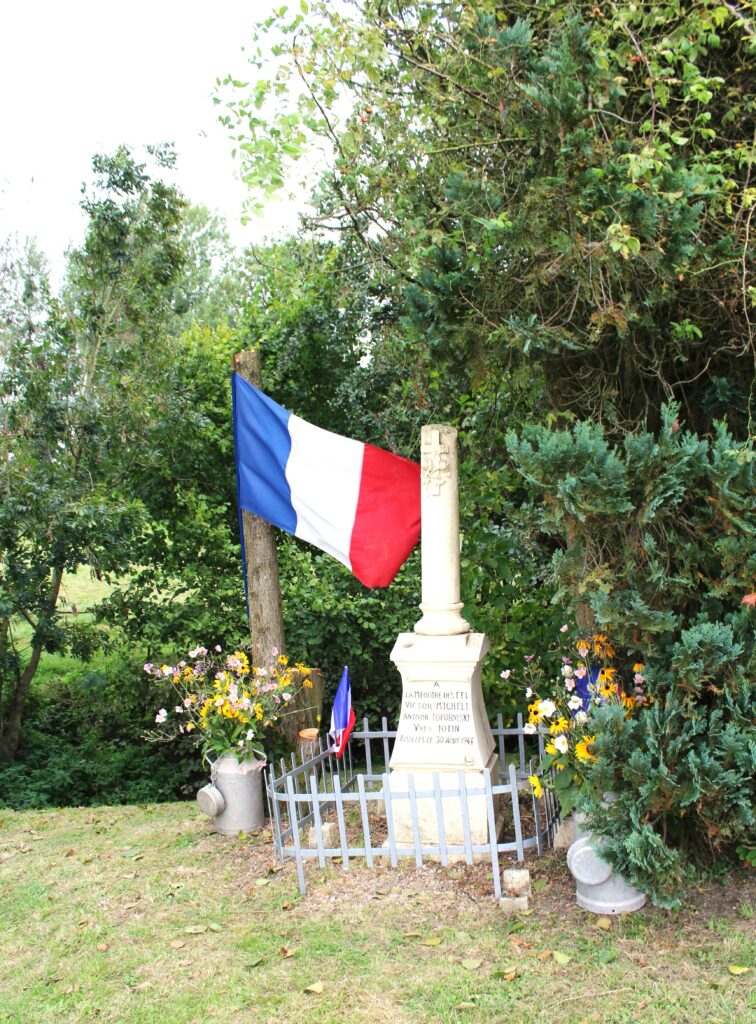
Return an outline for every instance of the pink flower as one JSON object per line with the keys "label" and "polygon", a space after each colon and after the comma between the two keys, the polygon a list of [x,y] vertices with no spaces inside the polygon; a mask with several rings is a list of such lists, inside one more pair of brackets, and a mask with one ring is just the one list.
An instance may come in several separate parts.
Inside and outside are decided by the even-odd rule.
{"label": "pink flower", "polygon": [[576,685],[575,681],[572,677],[565,680],[565,687],[568,691],[572,691]]}
{"label": "pink flower", "polygon": [[507,680],[511,674],[511,670],[507,669],[503,670],[500,674],[500,678]]}
{"label": "pink flower", "polygon": [[563,624],[560,628],[560,632],[565,634],[568,630],[568,628],[569,628],[567,624]]}
{"label": "pink flower", "polygon": [[215,651],[220,653],[222,649],[220,645],[215,645]]}
{"label": "pink flower", "polygon": [[529,662],[533,660],[535,656],[533,655],[525,655],[524,658],[525,661]]}
{"label": "pink flower", "polygon": [[575,671],[576,676],[581,679],[585,677],[587,670],[584,665],[579,665]]}
{"label": "pink flower", "polygon": [[153,668],[153,663],[146,663],[143,668],[144,672],[148,673],[148,674],[152,672]]}
{"label": "pink flower", "polygon": [[161,724],[165,722],[167,718],[168,714],[166,709],[162,708],[158,712],[155,717],[155,721],[157,724]]}

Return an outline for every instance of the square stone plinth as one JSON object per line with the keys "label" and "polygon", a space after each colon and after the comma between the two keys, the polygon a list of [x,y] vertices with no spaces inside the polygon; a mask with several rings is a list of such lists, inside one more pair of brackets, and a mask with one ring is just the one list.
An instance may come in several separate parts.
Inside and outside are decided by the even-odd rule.
{"label": "square stone plinth", "polygon": [[[433,785],[437,779],[440,792],[455,791],[440,798],[443,833],[446,846],[465,846],[465,837],[462,798],[458,794],[461,774],[457,771],[441,771],[435,772],[421,769],[392,770],[388,781],[392,797],[391,806],[397,845],[413,847],[415,840],[411,799],[408,795],[412,778],[416,795],[415,805],[421,845],[440,846],[440,835],[438,806]],[[471,841],[472,845],[483,845],[489,842],[488,800],[485,794],[469,795],[471,791],[481,791],[485,788],[483,771],[463,771],[463,777]],[[491,754],[487,764],[492,785],[498,784],[499,754]],[[498,796],[493,796],[493,807],[495,823],[494,832],[499,833]]]}

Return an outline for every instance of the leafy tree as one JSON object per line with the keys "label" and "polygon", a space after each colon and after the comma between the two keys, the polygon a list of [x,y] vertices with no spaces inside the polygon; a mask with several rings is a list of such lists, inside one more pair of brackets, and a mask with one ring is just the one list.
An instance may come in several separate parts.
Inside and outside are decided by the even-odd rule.
{"label": "leafy tree", "polygon": [[[447,393],[507,372],[522,359],[543,378],[547,410],[595,418],[621,433],[645,423],[657,428],[664,400],[678,399],[687,424],[701,432],[725,412],[737,437],[748,433],[754,358],[749,246],[754,194],[748,171],[754,128],[752,95],[747,85],[754,49],[754,27],[736,5],[707,0],[693,6],[670,0],[651,6],[634,3],[498,3],[493,0],[436,4],[427,0],[355,0],[344,8],[317,2],[295,17],[284,8],[261,26],[253,61],[263,73],[252,88],[228,81],[226,121],[236,134],[245,181],[267,193],[281,186],[286,165],[325,140],[332,159],[316,190],[317,226],[355,239],[411,332],[403,351],[406,376],[423,387],[430,361],[443,368]],[[265,63],[265,49],[277,56],[274,66]]]}
{"label": "leafy tree", "polygon": [[[151,175],[124,147],[111,156],[94,157],[95,183],[81,204],[90,218],[84,245],[71,255],[68,281],[62,301],[52,297],[40,269],[27,259],[13,266],[6,292],[17,297],[3,313],[0,374],[0,474],[4,500],[0,514],[0,759],[11,760],[17,752],[26,697],[44,651],[65,649],[72,637],[62,624],[58,604],[63,573],[87,564],[99,576],[122,573],[138,558],[142,537],[149,532],[148,502],[154,500],[149,471],[164,460],[173,425],[180,423],[175,396],[160,389],[161,373],[171,361],[160,336],[171,310],[171,294],[184,260],[178,230],[185,203],[177,191]],[[171,163],[170,153],[162,149],[151,152],[159,169]]]}

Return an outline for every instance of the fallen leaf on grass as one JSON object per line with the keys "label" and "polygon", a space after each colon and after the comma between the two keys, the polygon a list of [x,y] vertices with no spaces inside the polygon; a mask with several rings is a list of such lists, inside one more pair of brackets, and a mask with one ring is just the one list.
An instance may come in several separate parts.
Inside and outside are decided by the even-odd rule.
{"label": "fallen leaf on grass", "polygon": [[66,852],[64,856],[68,858],[69,857],[75,856],[76,852],[76,850],[72,848],[71,848],[66,851]]}
{"label": "fallen leaf on grass", "polygon": [[282,946],[279,951],[283,958],[290,958],[294,956],[295,950]]}
{"label": "fallen leaf on grass", "polygon": [[201,934],[205,933],[208,929],[207,925],[201,924],[203,925],[194,925],[188,926],[184,928],[184,932],[188,934]]}
{"label": "fallen leaf on grass", "polygon": [[749,972],[750,968],[746,966],[734,965],[728,965],[728,970],[730,974],[735,975],[741,975]]}
{"label": "fallen leaf on grass", "polygon": [[531,887],[533,892],[538,892],[542,891],[548,887],[548,881],[544,879],[538,879],[533,882]]}
{"label": "fallen leaf on grass", "polygon": [[526,948],[528,949],[532,948],[532,943],[526,941],[515,936],[510,936],[510,942],[514,945],[522,948]]}
{"label": "fallen leaf on grass", "polygon": [[316,994],[320,994],[324,991],[324,986],[322,982],[318,981],[309,986],[304,989],[304,992],[309,993]]}
{"label": "fallen leaf on grass", "polygon": [[251,969],[260,965],[263,962],[264,958],[262,955],[252,960],[246,962],[246,967]]}
{"label": "fallen leaf on grass", "polygon": [[442,942],[441,938],[435,936],[431,936],[422,940],[420,944],[427,946],[434,946],[432,947],[441,946]]}
{"label": "fallen leaf on grass", "polygon": [[571,962],[572,958],[573,957],[560,951],[553,951],[553,958],[557,963],[561,965],[565,965]]}
{"label": "fallen leaf on grass", "polygon": [[617,957],[617,952],[613,949],[608,949],[604,950],[601,950],[598,955],[598,961],[602,964],[607,964],[613,962]]}
{"label": "fallen leaf on grass", "polygon": [[107,952],[110,946],[106,943],[98,943],[97,945],[97,949],[102,952]]}
{"label": "fallen leaf on grass", "polygon": [[214,922],[208,924],[209,930],[213,932],[220,932],[222,929],[220,925]]}
{"label": "fallen leaf on grass", "polygon": [[268,874],[276,874],[283,871],[283,865],[279,864],[275,864],[270,866],[268,870]]}
{"label": "fallen leaf on grass", "polygon": [[170,947],[173,949],[179,949],[185,947],[186,943],[184,940],[175,939],[170,942]]}
{"label": "fallen leaf on grass", "polygon": [[548,959],[552,956],[552,950],[548,949],[537,954],[537,958],[541,961],[544,961]]}
{"label": "fallen leaf on grass", "polygon": [[595,923],[595,927],[599,929],[607,931],[611,929],[612,925],[611,918],[604,916],[597,918]]}
{"label": "fallen leaf on grass", "polygon": [[270,884],[270,878],[257,878],[255,881],[255,886],[259,888],[266,886]]}
{"label": "fallen leaf on grass", "polygon": [[122,874],[120,877],[125,880],[132,880],[136,878],[137,874],[136,872],[130,872],[132,873]]}
{"label": "fallen leaf on grass", "polygon": [[452,1008],[455,1010],[462,1010],[475,1009],[477,1008],[477,1004],[473,1002],[470,1001],[466,1002],[461,1002],[457,1004]]}
{"label": "fallen leaf on grass", "polygon": [[492,978],[496,980],[503,980],[509,982],[513,981],[517,976],[517,968],[512,968],[510,969],[499,969],[493,972]]}
{"label": "fallen leaf on grass", "polygon": [[422,938],[422,933],[415,931],[409,931],[404,933],[403,932],[403,937],[408,938]]}
{"label": "fallen leaf on grass", "polygon": [[477,970],[481,967],[483,963],[483,959],[477,959],[471,958],[469,959],[464,959],[460,962],[463,968],[469,971],[473,971]]}

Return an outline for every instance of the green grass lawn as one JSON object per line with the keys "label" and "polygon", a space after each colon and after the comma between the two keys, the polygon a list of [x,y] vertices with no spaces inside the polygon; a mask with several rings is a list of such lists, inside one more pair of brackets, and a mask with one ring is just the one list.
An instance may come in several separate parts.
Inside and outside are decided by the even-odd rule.
{"label": "green grass lawn", "polygon": [[[90,609],[109,594],[111,588],[110,584],[97,579],[88,566],[80,566],[75,573],[68,573],[64,575],[58,600],[58,607],[68,619],[70,615],[74,621],[91,621]],[[25,641],[31,637],[32,627],[28,622],[19,619],[14,621],[13,631],[17,641]]]}
{"label": "green grass lawn", "polygon": [[0,1021],[17,1023],[124,1022],[131,1024],[241,1024],[248,1021],[395,1024],[566,1022],[669,1024],[680,1021],[736,1023],[754,1021],[754,882],[740,871],[727,886],[711,883],[692,894],[690,905],[676,915],[648,909],[600,928],[595,917],[577,910],[562,857],[531,862],[535,892],[532,913],[505,919],[490,894],[490,884],[481,868],[368,869],[309,866],[309,896],[299,897],[293,865],[277,870],[268,832],[245,839],[217,836],[191,803],[150,806],[0,813]]}

